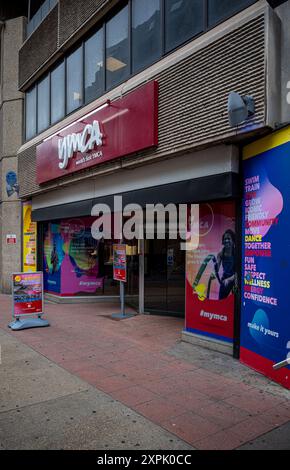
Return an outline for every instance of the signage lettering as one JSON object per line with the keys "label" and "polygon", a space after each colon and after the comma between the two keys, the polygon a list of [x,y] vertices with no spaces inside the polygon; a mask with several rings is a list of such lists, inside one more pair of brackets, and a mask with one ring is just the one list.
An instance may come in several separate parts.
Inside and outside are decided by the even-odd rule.
{"label": "signage lettering", "polygon": [[59,140],[58,144],[59,168],[62,169],[66,169],[69,161],[73,156],[75,152],[79,152],[84,153],[90,150],[94,149],[95,146],[102,146],[102,139],[103,135],[100,130],[100,126],[98,121],[94,120],[92,124],[86,125],[82,133],[77,133],[70,134]]}

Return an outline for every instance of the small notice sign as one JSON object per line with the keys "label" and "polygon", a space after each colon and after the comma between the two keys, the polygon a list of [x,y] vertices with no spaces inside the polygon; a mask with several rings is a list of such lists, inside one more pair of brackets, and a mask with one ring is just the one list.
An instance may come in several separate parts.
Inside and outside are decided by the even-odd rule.
{"label": "small notice sign", "polygon": [[17,238],[16,234],[7,234],[6,237],[6,243],[9,244],[16,244],[17,240]]}

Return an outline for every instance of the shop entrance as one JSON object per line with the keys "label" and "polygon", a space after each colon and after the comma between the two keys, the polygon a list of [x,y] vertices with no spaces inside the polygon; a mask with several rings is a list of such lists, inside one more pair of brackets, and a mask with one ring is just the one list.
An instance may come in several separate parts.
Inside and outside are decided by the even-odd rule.
{"label": "shop entrance", "polygon": [[172,240],[167,239],[163,240],[148,240],[145,242],[144,277],[144,302],[145,312],[183,317],[185,316],[185,252],[180,249],[180,240]]}

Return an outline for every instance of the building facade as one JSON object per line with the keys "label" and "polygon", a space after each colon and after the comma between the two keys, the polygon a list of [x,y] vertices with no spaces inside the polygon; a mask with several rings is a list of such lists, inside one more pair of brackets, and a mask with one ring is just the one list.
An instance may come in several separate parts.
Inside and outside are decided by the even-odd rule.
{"label": "building facade", "polygon": [[2,292],[11,292],[11,273],[21,270],[21,241],[22,237],[21,222],[21,203],[19,197],[18,166],[17,161],[17,151],[22,144],[23,124],[23,112],[24,94],[18,90],[18,53],[23,43],[25,22],[24,17],[20,16],[21,12],[11,11],[10,14],[3,12],[3,19],[0,23],[0,170],[1,182],[0,205],[0,231],[1,235],[0,258],[0,288]]}
{"label": "building facade", "polygon": [[[181,236],[170,237],[166,220],[164,238],[147,237],[144,241],[126,238],[128,267],[126,289],[126,300],[141,313],[185,316],[184,338],[189,341],[206,341],[227,352],[239,355],[242,256],[241,230],[243,189],[241,168],[243,147],[289,120],[287,46],[289,2],[197,0],[149,0],[47,1],[30,2],[26,38],[19,51],[19,91],[25,94],[25,135],[18,151],[18,171],[20,194],[25,216],[22,257],[22,269],[27,270],[43,270],[46,294],[55,301],[74,301],[118,298],[119,286],[113,277],[113,244],[122,238],[111,236],[99,241],[92,236],[92,226],[101,212],[95,205],[105,204],[110,210],[109,221],[112,232],[123,206],[137,204],[144,212],[147,204],[199,204],[198,248],[186,251],[181,248]],[[254,112],[235,127],[230,127],[227,104],[231,91],[254,100]],[[116,195],[122,198],[122,206],[116,206]],[[123,214],[122,224],[128,220],[128,214]]]}

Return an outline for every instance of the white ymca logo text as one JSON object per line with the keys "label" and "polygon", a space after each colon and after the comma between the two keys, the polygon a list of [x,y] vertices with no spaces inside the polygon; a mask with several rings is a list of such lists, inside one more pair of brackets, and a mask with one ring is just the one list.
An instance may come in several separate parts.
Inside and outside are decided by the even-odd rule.
{"label": "white ymca logo text", "polygon": [[214,320],[223,321],[225,322],[228,321],[228,317],[225,315],[214,314],[209,312],[206,312],[202,310],[200,313],[200,316],[206,318],[210,320]]}
{"label": "white ymca logo text", "polygon": [[79,152],[84,153],[95,148],[95,147],[102,146],[103,142],[102,140],[103,136],[100,130],[100,126],[98,121],[94,120],[92,125],[90,124],[86,125],[81,133],[75,133],[67,135],[63,139],[59,139],[58,144],[59,168],[63,169],[67,168],[69,160],[72,158],[75,152]]}

